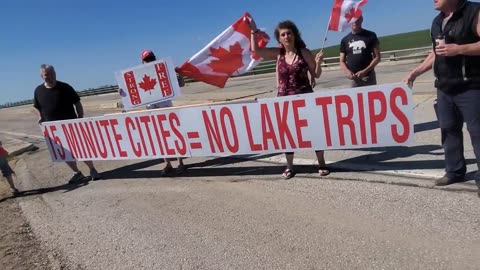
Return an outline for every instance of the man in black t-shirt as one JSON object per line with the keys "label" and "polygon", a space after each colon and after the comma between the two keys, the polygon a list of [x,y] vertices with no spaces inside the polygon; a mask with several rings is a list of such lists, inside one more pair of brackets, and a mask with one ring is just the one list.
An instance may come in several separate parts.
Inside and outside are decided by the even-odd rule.
{"label": "man in black t-shirt", "polygon": [[375,70],[374,69],[379,62],[381,58],[380,54],[379,41],[375,33],[362,28],[363,17],[359,17],[351,26],[352,31],[341,40],[340,51],[340,65],[350,80],[352,80],[352,87],[358,87],[372,85],[377,85]]}
{"label": "man in black t-shirt", "polygon": [[[56,73],[54,67],[50,65],[41,65],[41,76],[44,82],[35,89],[34,96],[34,107],[39,118],[38,122],[66,120],[79,118],[83,118],[84,113],[80,98],[77,93],[69,84],[62,82],[56,80]],[[74,160],[73,162],[66,162],[69,167],[73,170],[73,176],[70,178],[69,183],[75,183],[84,181],[85,177],[78,168],[77,164]],[[100,179],[100,175],[95,168],[92,161],[85,161],[85,164],[90,168],[90,175],[93,180]]]}
{"label": "man in black t-shirt", "polygon": [[45,83],[40,85],[35,89],[34,98],[34,107],[40,112],[39,117],[39,122],[66,120],[78,118],[83,116],[82,106],[80,102],[80,98],[75,90],[68,84],[57,80],[53,87],[47,87]]}

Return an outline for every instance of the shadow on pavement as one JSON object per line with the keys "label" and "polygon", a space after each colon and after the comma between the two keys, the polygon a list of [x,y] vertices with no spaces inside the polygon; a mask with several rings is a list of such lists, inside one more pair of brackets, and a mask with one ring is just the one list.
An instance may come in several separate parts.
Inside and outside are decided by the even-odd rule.
{"label": "shadow on pavement", "polygon": [[150,176],[145,177],[146,178],[152,178],[161,177],[161,170],[152,170],[146,171],[141,169],[149,168],[156,165],[164,163],[164,159],[163,158],[159,159],[156,159],[144,161],[137,163],[120,167],[115,169],[101,172],[102,180],[124,179],[141,178],[145,178],[141,175],[145,175],[145,172],[148,172]]}
{"label": "shadow on pavement", "polygon": [[[257,166],[227,167],[219,167],[215,168],[209,167],[207,168],[203,167],[199,167],[195,164],[190,165],[186,165],[188,169],[181,173],[173,173],[162,177],[161,170],[126,171],[122,168],[118,169],[123,172],[114,178],[104,178],[104,180],[124,179],[155,178],[182,177],[191,178],[200,177],[223,176],[248,176],[271,175],[278,175],[278,179],[282,181],[281,175],[285,168],[284,165]],[[313,165],[297,165],[295,168],[296,173],[302,173],[309,174],[318,172],[318,167]],[[241,160],[236,160],[231,163],[239,164]]]}
{"label": "shadow on pavement", "polygon": [[439,129],[439,125],[438,121],[430,121],[432,122],[428,122],[417,124],[414,125],[414,133],[416,133],[433,130],[438,129]]}
{"label": "shadow on pavement", "polygon": [[[339,161],[334,164],[345,163],[349,163],[376,165],[381,165],[387,169],[403,169],[407,170],[424,169],[440,169],[444,168],[444,159],[434,160],[419,160],[397,161],[391,161],[400,158],[405,158],[412,157],[419,154],[426,155],[435,155],[433,156],[443,155],[443,153],[436,153],[432,151],[441,150],[441,147],[436,145],[421,145],[423,146],[407,147],[372,148],[364,150],[366,151],[379,152],[377,153],[370,153],[356,157]],[[474,163],[477,161],[470,159],[466,161],[469,164]]]}
{"label": "shadow on pavement", "polygon": [[[266,166],[262,165],[256,166],[243,166],[239,167],[235,166],[227,166],[225,165],[237,164],[254,160],[251,156],[241,156],[244,158],[236,157],[222,157],[213,159],[198,163],[186,164],[187,170],[178,174],[175,172],[166,176],[162,176],[162,170],[141,170],[151,166],[163,163],[163,159],[159,159],[155,161],[147,161],[134,164],[107,171],[102,172],[102,180],[124,179],[157,178],[176,176],[181,177],[195,177],[218,176],[231,176],[250,175],[254,176],[261,175],[278,175],[280,180],[282,172],[285,168],[285,165],[272,165]],[[318,172],[318,167],[310,165],[300,165],[296,166],[296,173],[314,173]],[[267,156],[260,156],[263,158]],[[268,155],[272,156],[276,155]]]}
{"label": "shadow on pavement", "polygon": [[[355,151],[364,151],[370,153],[356,157],[339,161],[329,165],[333,168],[338,168],[337,171],[355,172],[360,171],[399,170],[444,169],[444,159],[426,160],[406,160],[394,161],[400,158],[404,159],[418,155],[426,155],[439,156],[443,155],[440,145],[430,145],[422,145],[411,147],[393,147],[360,149],[355,149]],[[251,166],[244,167],[230,166],[225,166],[280,155],[278,154],[270,154],[268,155],[253,155],[238,157],[223,157],[211,159],[200,163],[186,164],[188,170],[178,175],[174,173],[167,176],[195,177],[216,176],[255,175],[278,175],[281,180],[281,174],[285,168],[285,165]],[[164,163],[164,159],[156,159],[141,162],[121,167],[101,173],[104,180],[123,179],[154,178],[162,178],[162,170],[148,170],[149,167]],[[415,125],[415,133],[438,129],[438,121],[432,121]],[[296,173],[316,173],[318,167],[314,165],[296,165]],[[472,180],[475,173],[468,173],[466,181]],[[466,164],[474,164],[477,162],[473,159],[468,159]],[[348,170],[349,163],[357,165],[352,170]],[[365,169],[359,169],[359,165],[365,165]]]}
{"label": "shadow on pavement", "polygon": [[[422,145],[411,147],[391,147],[379,148],[361,149],[361,151],[370,151],[381,152],[379,153],[371,154],[371,153],[353,158],[340,161],[333,163],[338,165],[345,164],[367,164],[365,171],[388,170],[402,170],[443,169],[445,168],[444,159],[438,160],[419,160],[397,161],[391,161],[400,158],[405,158],[412,157],[419,154],[424,155],[442,156],[444,155],[443,151],[439,152],[442,148],[439,141],[439,145]],[[415,133],[439,129],[438,121],[433,121],[417,124],[415,124],[414,129]],[[476,172],[466,173],[465,182],[473,180]],[[476,159],[466,159],[466,165],[476,164]],[[354,171],[358,171],[357,167]]]}
{"label": "shadow on pavement", "polygon": [[[261,166],[253,166],[231,167],[209,168],[204,168],[194,167],[190,168],[179,176],[184,177],[196,177],[219,176],[249,176],[270,175],[274,175],[278,176],[278,180],[283,180],[281,175],[285,169],[285,165],[273,165],[265,166],[259,165]],[[313,174],[318,173],[318,166],[312,165],[296,165],[295,170],[296,174]],[[238,161],[234,163],[238,163]]]}
{"label": "shadow on pavement", "polygon": [[0,199],[0,203],[10,199],[15,199],[25,197],[40,195],[53,192],[60,191],[64,191],[64,193],[66,193],[70,192],[88,185],[90,180],[81,183],[73,184],[65,184],[57,186],[30,190],[20,191],[16,196],[12,196]]}

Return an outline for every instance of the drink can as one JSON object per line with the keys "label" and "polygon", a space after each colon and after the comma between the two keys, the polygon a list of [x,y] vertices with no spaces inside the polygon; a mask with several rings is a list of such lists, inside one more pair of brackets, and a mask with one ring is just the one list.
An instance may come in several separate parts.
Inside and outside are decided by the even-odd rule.
{"label": "drink can", "polygon": [[441,46],[445,45],[445,39],[443,35],[440,35],[436,37],[435,42],[436,42],[436,46]]}

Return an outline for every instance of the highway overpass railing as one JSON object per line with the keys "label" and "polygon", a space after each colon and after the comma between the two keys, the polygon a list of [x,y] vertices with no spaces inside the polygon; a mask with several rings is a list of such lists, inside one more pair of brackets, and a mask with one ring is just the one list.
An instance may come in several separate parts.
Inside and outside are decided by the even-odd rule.
{"label": "highway overpass railing", "polygon": [[[387,62],[407,60],[420,60],[425,58],[431,50],[431,46],[425,47],[397,50],[387,51],[381,52],[382,62]],[[250,71],[239,76],[248,76],[272,73],[274,73],[276,68],[276,60],[272,61],[262,61],[257,67]],[[78,91],[79,97],[99,95],[110,93],[114,93],[118,91],[118,85],[110,85],[88,90]],[[329,57],[324,59],[322,67],[326,68],[337,67],[339,64],[339,56],[335,57]],[[33,99],[27,100],[15,102],[11,102],[0,105],[0,109],[25,105],[33,104]],[[193,83],[195,80],[188,78],[183,78],[185,83]]]}

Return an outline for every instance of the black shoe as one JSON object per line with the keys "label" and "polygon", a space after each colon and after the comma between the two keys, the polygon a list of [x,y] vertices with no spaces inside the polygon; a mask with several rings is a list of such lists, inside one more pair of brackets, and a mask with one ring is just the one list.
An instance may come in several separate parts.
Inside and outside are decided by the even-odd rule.
{"label": "black shoe", "polygon": [[11,190],[13,197],[16,197],[20,195],[20,191],[16,188],[12,188]]}
{"label": "black shoe", "polygon": [[68,183],[71,184],[81,183],[86,181],[86,179],[84,175],[79,171],[75,173],[74,173],[70,179],[69,179]]}
{"label": "black shoe", "polygon": [[99,180],[101,179],[101,175],[98,173],[96,169],[92,169],[91,171],[90,169],[90,176],[93,181]]}
{"label": "black shoe", "polygon": [[164,169],[161,172],[161,176],[164,177],[171,176],[174,171],[174,168],[170,165],[166,165]]}
{"label": "black shoe", "polygon": [[435,183],[436,186],[445,186],[457,183],[462,182],[464,181],[463,177],[460,177],[450,178],[446,175],[436,180]]}

